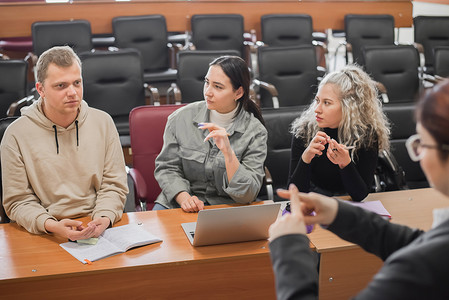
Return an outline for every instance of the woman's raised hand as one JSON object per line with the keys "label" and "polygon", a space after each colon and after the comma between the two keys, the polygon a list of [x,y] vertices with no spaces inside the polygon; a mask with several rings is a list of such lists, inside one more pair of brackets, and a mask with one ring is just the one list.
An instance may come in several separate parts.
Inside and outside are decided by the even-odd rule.
{"label": "woman's raised hand", "polygon": [[344,145],[340,144],[333,139],[329,140],[329,145],[326,153],[328,158],[332,163],[336,164],[342,169],[348,165],[351,161],[351,156],[350,158],[349,152]]}
{"label": "woman's raised hand", "polygon": [[227,153],[232,151],[228,137],[229,135],[224,128],[214,124],[215,123],[199,123],[198,126],[199,129],[208,129],[209,133],[203,141],[207,141],[212,138],[217,146],[223,153]]}
{"label": "woman's raised hand", "polygon": [[325,145],[329,142],[330,138],[325,132],[319,131],[318,131],[314,138],[311,141],[308,146],[305,150],[302,155],[302,159],[306,164],[310,164],[312,160],[315,156],[321,156],[323,153],[324,148],[325,150]]}

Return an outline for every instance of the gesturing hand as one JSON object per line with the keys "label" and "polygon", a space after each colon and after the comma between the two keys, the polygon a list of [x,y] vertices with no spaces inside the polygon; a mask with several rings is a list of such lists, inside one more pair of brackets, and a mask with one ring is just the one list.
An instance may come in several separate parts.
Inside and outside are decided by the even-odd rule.
{"label": "gesturing hand", "polygon": [[320,131],[318,131],[314,138],[311,141],[308,146],[304,151],[302,155],[302,159],[305,163],[309,164],[316,155],[321,156],[322,152],[325,148],[325,144],[327,144],[330,139],[328,135],[324,132]]}
{"label": "gesturing hand", "polygon": [[224,128],[214,124],[215,123],[199,123],[198,126],[199,129],[208,129],[209,133],[204,140],[205,141],[209,140],[209,139],[213,138],[214,142],[217,146],[224,154],[229,153],[232,151],[228,137],[229,135]]}
{"label": "gesturing hand", "polygon": [[329,140],[329,145],[326,153],[328,158],[332,163],[336,164],[342,169],[348,165],[351,161],[351,159],[348,151],[345,146],[338,143],[333,139]]}
{"label": "gesturing hand", "polygon": [[271,241],[281,236],[291,234],[306,234],[306,228],[304,220],[304,216],[298,194],[298,190],[294,184],[290,184],[288,192],[286,191],[290,196],[291,206],[290,214],[286,214],[276,220],[276,222],[271,225],[269,229],[269,240]]}
{"label": "gesturing hand", "polygon": [[[338,203],[336,199],[325,196],[320,194],[314,193],[300,193],[296,192],[297,196],[300,200],[301,205],[300,206],[302,212],[304,216],[304,220],[305,224],[310,225],[314,224],[329,225],[334,221],[337,214],[338,208]],[[295,197],[289,188],[288,192],[287,190],[278,189],[277,192],[278,196],[287,199]],[[291,206],[295,205],[291,201]],[[312,210],[315,214],[311,214]]]}

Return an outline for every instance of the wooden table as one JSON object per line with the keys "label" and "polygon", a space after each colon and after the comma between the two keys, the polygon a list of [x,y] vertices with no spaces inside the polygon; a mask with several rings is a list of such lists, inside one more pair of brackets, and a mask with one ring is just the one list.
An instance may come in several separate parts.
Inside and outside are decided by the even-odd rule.
{"label": "wooden table", "polygon": [[[356,245],[342,240],[332,233],[317,226],[314,231],[309,236],[310,240],[316,248],[316,252],[321,253],[320,273],[319,284],[320,299],[348,299],[357,294],[357,292],[363,289],[382,265],[382,261],[375,256],[366,252]],[[370,194],[365,201],[376,200],[380,200],[392,217],[391,222],[406,225],[415,228],[426,230],[430,229],[433,220],[432,209],[437,208],[448,207],[449,203],[448,199],[439,193],[432,189],[423,189],[409,190]]]}
{"label": "wooden table", "polygon": [[[128,252],[97,261],[90,265],[82,264],[59,246],[64,240],[48,235],[31,235],[15,224],[0,224],[0,299],[61,299],[85,298],[162,299],[275,299],[274,280],[267,241],[258,241],[201,247],[192,247],[181,228],[180,223],[195,221],[196,214],[183,213],[180,209],[162,211],[129,213],[124,215],[118,226],[130,223],[142,223],[147,230],[162,238],[163,242],[129,250]],[[309,236],[312,243],[311,247],[321,254],[320,275],[320,299],[347,299],[365,286],[381,265],[380,260],[351,243],[345,242],[330,232],[318,227]],[[423,189],[373,194],[368,196],[368,200],[380,200],[392,216],[392,222],[427,229],[432,225],[432,209],[449,206],[447,199],[431,189]]]}
{"label": "wooden table", "polygon": [[181,223],[195,221],[197,214],[184,213],[179,209],[165,211],[141,212],[124,214],[123,219],[116,225],[122,225],[135,222],[140,223],[150,232],[162,238],[163,242],[129,250],[125,253],[96,261],[92,265],[82,264],[59,246],[64,240],[47,235],[31,235],[15,224],[0,224],[0,299],[92,299],[96,297],[103,299],[210,299],[213,295],[213,299],[275,299],[274,279],[266,240],[195,248],[188,241],[181,227]]}
{"label": "wooden table", "polygon": [[76,0],[70,3],[45,3],[44,1],[0,3],[0,38],[13,37],[31,36],[31,24],[36,21],[64,20],[75,19],[88,19],[91,23],[93,34],[112,33],[112,17],[119,16],[154,14],[161,14],[166,17],[168,30],[183,32],[190,29],[190,17],[194,14],[214,14],[235,13],[243,15],[245,31],[255,29],[260,39],[260,17],[265,14],[278,13],[304,13],[312,16],[314,29],[322,31],[329,28],[336,29],[344,29],[343,19],[345,14],[391,14],[395,19],[395,27],[412,27],[412,0],[375,0],[371,1],[349,0],[230,0],[136,0],[123,2],[94,0],[82,1]]}

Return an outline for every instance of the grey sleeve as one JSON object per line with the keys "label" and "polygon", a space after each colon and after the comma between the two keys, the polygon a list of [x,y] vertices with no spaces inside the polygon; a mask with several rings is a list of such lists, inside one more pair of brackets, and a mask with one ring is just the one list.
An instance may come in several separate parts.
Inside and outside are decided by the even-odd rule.
{"label": "grey sleeve", "polygon": [[233,200],[239,203],[249,203],[255,200],[262,185],[264,174],[264,163],[267,152],[267,133],[265,129],[259,131],[261,132],[256,133],[251,140],[240,161],[240,165],[230,182],[228,182],[226,173],[222,175],[224,184],[223,189]]}
{"label": "grey sleeve", "polygon": [[162,149],[155,161],[155,177],[168,201],[172,201],[177,194],[183,191],[190,193],[190,185],[188,180],[184,176],[184,172],[182,167],[181,156],[179,155],[180,147],[175,135],[175,122],[173,118],[169,117],[165,129],[163,137],[164,141]]}

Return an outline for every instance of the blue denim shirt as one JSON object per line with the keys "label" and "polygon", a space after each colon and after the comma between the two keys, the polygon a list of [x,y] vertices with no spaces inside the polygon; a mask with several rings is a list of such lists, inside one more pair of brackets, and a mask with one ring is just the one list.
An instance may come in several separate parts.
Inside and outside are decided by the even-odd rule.
{"label": "blue denim shirt", "polygon": [[251,114],[243,110],[235,117],[234,122],[229,131],[229,141],[240,163],[239,167],[229,183],[227,177],[224,156],[212,140],[203,142],[209,131],[198,128],[198,123],[209,122],[209,113],[205,101],[198,101],[179,109],[169,116],[164,133],[164,145],[155,162],[155,177],[161,187],[162,191],[155,202],[169,208],[180,207],[174,198],[178,193],[185,191],[197,197],[204,202],[211,205],[231,203],[249,203],[255,200],[261,187],[264,174],[264,163],[267,151],[267,131],[260,121]]}

